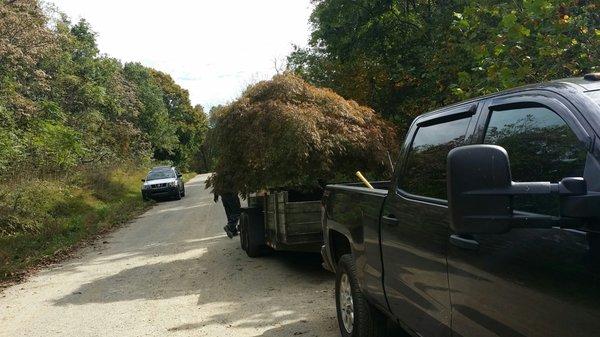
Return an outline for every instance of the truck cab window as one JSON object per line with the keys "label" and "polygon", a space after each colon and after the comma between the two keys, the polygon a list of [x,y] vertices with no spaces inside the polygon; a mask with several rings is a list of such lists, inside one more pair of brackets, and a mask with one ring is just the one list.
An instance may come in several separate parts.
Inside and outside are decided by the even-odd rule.
{"label": "truck cab window", "polygon": [[[523,182],[546,181],[557,182],[566,177],[577,177],[582,176],[587,152],[573,132],[561,117],[551,110],[544,107],[530,107],[508,110],[492,111],[485,136],[484,143],[498,145],[504,147],[509,155],[513,181]],[[557,200],[550,200],[546,197],[531,197],[527,198],[515,198],[515,205],[520,210],[537,213],[552,214],[558,210]]]}
{"label": "truck cab window", "polygon": [[409,151],[406,170],[401,182],[400,189],[415,195],[446,200],[446,160],[448,152],[452,149],[461,145],[464,141],[470,118],[460,119],[433,125],[419,127],[414,138],[412,145]]}
{"label": "truck cab window", "polygon": [[544,181],[557,182],[566,177],[582,176],[586,155],[586,151],[572,131],[562,118],[548,108],[542,107],[532,107],[519,109],[493,111],[488,126],[484,142],[501,146],[507,150],[510,158],[513,181]]}

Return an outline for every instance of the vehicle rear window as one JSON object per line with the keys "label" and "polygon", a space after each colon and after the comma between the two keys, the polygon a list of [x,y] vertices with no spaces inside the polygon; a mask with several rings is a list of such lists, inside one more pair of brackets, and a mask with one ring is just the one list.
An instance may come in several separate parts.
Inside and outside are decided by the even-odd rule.
{"label": "vehicle rear window", "polygon": [[414,138],[407,160],[407,167],[401,183],[401,189],[411,194],[445,200],[447,196],[446,193],[446,161],[448,153],[450,150],[463,144],[470,119],[470,117],[446,122],[429,126],[419,127]]}

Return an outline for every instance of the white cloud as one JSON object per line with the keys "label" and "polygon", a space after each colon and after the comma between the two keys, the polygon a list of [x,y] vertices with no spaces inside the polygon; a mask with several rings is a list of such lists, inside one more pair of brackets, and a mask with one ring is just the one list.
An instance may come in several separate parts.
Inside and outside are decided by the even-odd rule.
{"label": "white cloud", "polygon": [[101,52],[125,61],[138,61],[148,66],[170,73],[178,84],[189,90],[193,104],[202,104],[206,108],[235,99],[246,85],[260,79],[268,78],[275,73],[274,59],[282,61],[291,50],[292,44],[305,45],[309,35],[308,19],[312,8],[309,0],[230,0],[226,1],[186,0],[159,1],[155,0],[99,0],[95,1],[69,0],[49,0],[74,21],[84,17],[98,34],[98,42]]}

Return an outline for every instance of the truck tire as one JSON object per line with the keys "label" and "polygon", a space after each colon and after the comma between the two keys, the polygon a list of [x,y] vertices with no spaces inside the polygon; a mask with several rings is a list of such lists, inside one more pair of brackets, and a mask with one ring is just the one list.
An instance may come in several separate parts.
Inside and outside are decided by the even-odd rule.
{"label": "truck tire", "polygon": [[374,307],[365,298],[360,288],[357,277],[356,267],[351,253],[341,256],[336,273],[336,282],[335,291],[337,318],[342,337],[382,337],[386,335],[387,327],[386,318]]}
{"label": "truck tire", "polygon": [[253,258],[260,257],[262,254],[263,243],[256,240],[257,235],[257,231],[261,229],[257,226],[261,224],[255,224],[250,220],[250,216],[245,212],[242,212],[239,219],[240,244],[242,249],[246,252],[247,256]]}

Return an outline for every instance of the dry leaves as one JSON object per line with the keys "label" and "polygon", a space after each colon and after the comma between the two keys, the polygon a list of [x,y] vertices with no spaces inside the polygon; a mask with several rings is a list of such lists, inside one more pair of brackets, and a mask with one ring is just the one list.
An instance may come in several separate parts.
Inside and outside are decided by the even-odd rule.
{"label": "dry leaves", "polygon": [[209,139],[217,154],[215,174],[206,183],[217,191],[237,191],[245,194],[264,189],[296,189],[309,190],[318,186],[318,180],[330,181],[354,180],[353,175],[356,170],[364,171],[371,179],[383,178],[391,172],[388,153],[394,158],[398,147],[395,130],[391,124],[385,121],[371,109],[359,105],[353,101],[346,100],[331,90],[313,87],[292,74],[283,74],[249,87],[238,100],[216,111],[211,117],[212,128]]}

